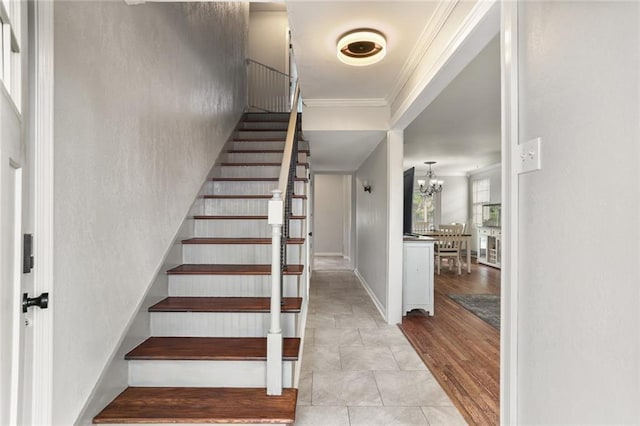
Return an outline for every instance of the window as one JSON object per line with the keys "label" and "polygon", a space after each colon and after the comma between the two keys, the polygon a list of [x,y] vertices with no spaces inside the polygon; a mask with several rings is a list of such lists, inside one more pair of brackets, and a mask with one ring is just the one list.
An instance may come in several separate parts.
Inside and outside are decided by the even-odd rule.
{"label": "window", "polygon": [[413,233],[422,233],[435,228],[435,197],[431,196],[431,197],[426,196],[419,191],[415,191],[413,198]]}
{"label": "window", "polygon": [[0,81],[17,107],[19,111],[21,107],[21,69],[20,46],[20,22],[22,1],[18,0],[0,0]]}
{"label": "window", "polygon": [[477,227],[482,226],[482,206],[490,201],[490,178],[484,178],[472,181],[472,215],[473,225]]}

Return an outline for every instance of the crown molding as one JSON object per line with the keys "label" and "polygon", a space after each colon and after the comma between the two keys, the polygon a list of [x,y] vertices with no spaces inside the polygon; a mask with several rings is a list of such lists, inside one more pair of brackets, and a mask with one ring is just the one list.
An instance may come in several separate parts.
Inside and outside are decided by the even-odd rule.
{"label": "crown molding", "polygon": [[320,108],[325,107],[387,107],[389,106],[385,98],[346,98],[322,99],[318,98],[314,99],[304,98],[302,103],[307,107],[316,107]]}
{"label": "crown molding", "polygon": [[458,3],[459,0],[453,0],[445,2],[439,2],[434,12],[430,17],[409,56],[407,60],[401,69],[395,85],[386,99],[390,105],[396,98],[430,48],[433,42],[440,32]]}
{"label": "crown molding", "polygon": [[[490,13],[495,6],[498,7],[498,13],[492,17],[499,19],[499,9],[498,0],[479,0],[465,18],[436,60],[420,79],[419,83],[415,85],[398,106],[394,112],[392,111],[391,123],[395,126],[399,124],[402,117],[416,100],[424,89],[431,84],[436,76],[455,53],[458,48],[466,41],[468,37],[476,28]],[[397,97],[399,92],[390,101],[390,105],[398,101]]]}

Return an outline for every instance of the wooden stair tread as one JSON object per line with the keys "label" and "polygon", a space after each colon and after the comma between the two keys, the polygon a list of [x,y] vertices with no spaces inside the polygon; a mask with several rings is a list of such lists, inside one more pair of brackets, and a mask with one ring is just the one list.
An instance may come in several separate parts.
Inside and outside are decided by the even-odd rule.
{"label": "wooden stair tread", "polygon": [[[272,199],[273,195],[266,194],[264,195],[242,195],[244,194],[234,195],[227,194],[219,195],[218,194],[208,195],[210,194],[201,196],[204,199]],[[292,195],[292,199],[307,199],[307,195]]]}
{"label": "wooden stair tread", "polygon": [[[261,244],[268,245],[272,243],[271,238],[253,238],[249,237],[233,238],[223,238],[219,237],[215,238],[209,238],[199,237],[182,240],[182,244]],[[290,238],[287,240],[287,244],[304,244],[305,238]]]}
{"label": "wooden stair tread", "polygon": [[[210,181],[218,181],[241,182],[261,182],[265,181],[270,182],[275,182],[279,181],[279,177],[267,177],[269,178],[261,177],[215,177],[210,179]],[[306,178],[295,177],[293,181],[306,182],[309,180]]]}
{"label": "wooden stair tread", "polygon": [[285,388],[281,396],[267,396],[265,388],[207,388],[153,387],[128,387],[100,413],[93,420],[93,424],[110,423],[260,423],[264,424],[294,423],[297,394],[297,389]]}
{"label": "wooden stair tread", "polygon": [[285,143],[285,139],[281,138],[253,138],[249,139],[243,138],[238,137],[233,139],[234,142],[280,142]]}
{"label": "wooden stair tread", "polygon": [[[270,312],[270,297],[167,297],[149,308],[149,312],[254,312],[259,313]],[[302,299],[295,297],[284,297],[282,300],[281,312],[286,313],[299,313],[301,309]]]}
{"label": "wooden stair tread", "polygon": [[[288,118],[276,119],[271,118],[268,120],[243,120],[242,122],[243,124],[252,123],[261,123],[259,124],[266,123],[288,123],[290,118],[286,117]],[[258,113],[254,113],[252,114],[256,114]],[[264,114],[268,114],[270,113],[266,113]]]}
{"label": "wooden stair tread", "polygon": [[[234,360],[259,361],[266,360],[267,348],[267,339],[250,337],[150,337],[128,353],[125,357],[126,360]],[[300,344],[300,338],[283,338],[283,360],[294,361],[298,359]]]}
{"label": "wooden stair tread", "polygon": [[[269,216],[265,215],[240,216],[232,215],[234,216],[224,215],[197,215],[192,218],[199,220],[267,220]],[[306,216],[300,215],[292,215],[289,219],[298,220],[306,219]]]}
{"label": "wooden stair tread", "polygon": [[[219,165],[225,167],[277,167],[281,166],[281,163],[277,162],[226,162]],[[305,162],[297,162],[296,165],[301,166],[308,167],[309,164]]]}
{"label": "wooden stair tread", "polygon": [[256,129],[245,129],[241,128],[237,130],[238,132],[249,131],[276,131],[285,132],[288,130],[286,129],[270,129],[266,128]]}
{"label": "wooden stair tread", "polygon": [[[259,153],[284,153],[284,150],[272,149],[265,149],[245,150],[241,150],[232,149],[225,151],[228,153],[240,153],[238,154],[247,153],[252,153],[250,154]],[[307,153],[307,154],[311,151],[308,149],[298,149],[298,153]]]}
{"label": "wooden stair tread", "polygon": [[[167,274],[174,275],[271,275],[271,265],[267,264],[183,264],[167,271]],[[303,265],[287,265],[284,271],[284,275],[301,275],[303,270]]]}

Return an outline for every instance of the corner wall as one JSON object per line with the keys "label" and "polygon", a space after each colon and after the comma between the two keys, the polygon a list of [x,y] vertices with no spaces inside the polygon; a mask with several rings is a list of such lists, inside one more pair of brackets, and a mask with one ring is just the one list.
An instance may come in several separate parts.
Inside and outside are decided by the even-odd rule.
{"label": "corner wall", "polygon": [[248,5],[239,3],[151,3],[131,7],[122,2],[55,2],[55,143],[54,282],[54,424],[73,424],[137,310],[204,179],[244,109],[246,98],[245,51],[248,27]]}
{"label": "corner wall", "polygon": [[520,142],[541,136],[542,170],[519,176],[519,214],[518,291],[517,350],[518,412],[517,424],[640,424],[640,418],[640,228],[640,129],[638,123],[640,112],[640,50],[640,4],[636,2],[559,2],[519,2],[519,112]]}

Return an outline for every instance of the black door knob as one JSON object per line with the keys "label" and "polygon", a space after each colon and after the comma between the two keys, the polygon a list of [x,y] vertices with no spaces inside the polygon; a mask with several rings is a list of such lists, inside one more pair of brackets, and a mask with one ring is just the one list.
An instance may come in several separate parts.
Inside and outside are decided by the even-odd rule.
{"label": "black door knob", "polygon": [[39,297],[33,298],[29,298],[27,293],[23,293],[22,309],[23,313],[26,313],[29,307],[33,306],[37,306],[45,310],[48,306],[48,293],[42,293]]}

